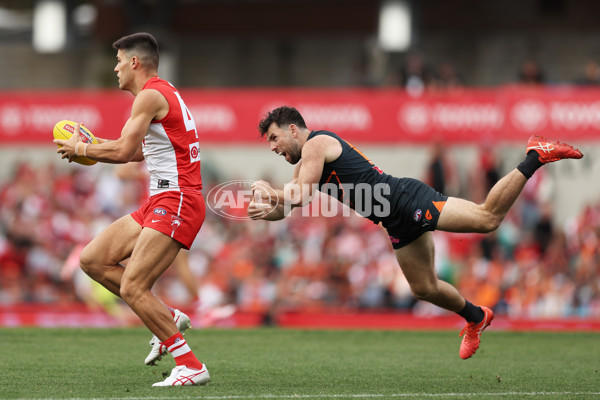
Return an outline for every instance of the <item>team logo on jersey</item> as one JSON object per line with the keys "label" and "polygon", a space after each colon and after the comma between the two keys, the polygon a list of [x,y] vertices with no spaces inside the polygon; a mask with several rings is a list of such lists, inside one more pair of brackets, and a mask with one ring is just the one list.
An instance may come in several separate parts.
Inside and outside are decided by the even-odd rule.
{"label": "team logo on jersey", "polygon": [[163,216],[167,214],[166,210],[162,208],[156,208],[152,211],[156,214],[159,215],[163,215]]}
{"label": "team logo on jersey", "polygon": [[181,224],[182,222],[182,218],[178,216],[173,215],[171,218],[171,225],[173,229],[174,230],[178,228]]}
{"label": "team logo on jersey", "polygon": [[422,214],[422,210],[420,209],[418,209],[414,212],[413,217],[414,221],[418,222],[419,221],[421,220]]}

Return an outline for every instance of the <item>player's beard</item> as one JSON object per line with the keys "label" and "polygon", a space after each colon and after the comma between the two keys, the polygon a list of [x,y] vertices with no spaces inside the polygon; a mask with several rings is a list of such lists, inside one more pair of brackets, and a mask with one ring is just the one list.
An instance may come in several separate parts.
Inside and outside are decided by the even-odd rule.
{"label": "player's beard", "polygon": [[289,163],[293,165],[297,164],[301,158],[301,148],[297,143],[293,143],[295,144],[294,148],[287,152],[287,153],[289,157]]}

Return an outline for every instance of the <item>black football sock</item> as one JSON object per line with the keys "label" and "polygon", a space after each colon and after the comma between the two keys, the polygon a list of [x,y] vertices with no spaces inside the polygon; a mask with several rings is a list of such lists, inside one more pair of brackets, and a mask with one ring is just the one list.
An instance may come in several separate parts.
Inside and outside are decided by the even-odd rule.
{"label": "black football sock", "polygon": [[485,315],[483,310],[478,306],[473,305],[473,304],[466,300],[465,306],[462,310],[457,313],[467,321],[467,322],[471,322],[478,323],[482,321]]}
{"label": "black football sock", "polygon": [[537,169],[544,165],[539,159],[539,156],[537,152],[532,150],[533,151],[528,152],[525,159],[516,167],[528,180],[533,174]]}

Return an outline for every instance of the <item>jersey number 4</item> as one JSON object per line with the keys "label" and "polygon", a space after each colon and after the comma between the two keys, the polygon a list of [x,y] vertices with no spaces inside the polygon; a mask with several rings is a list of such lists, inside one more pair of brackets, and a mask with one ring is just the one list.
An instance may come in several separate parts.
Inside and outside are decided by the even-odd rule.
{"label": "jersey number 4", "polygon": [[190,162],[195,162],[200,161],[199,145],[198,140],[198,136],[195,122],[192,115],[178,92],[176,90],[175,94],[178,100],[180,105],[184,123],[186,128],[187,132],[193,131],[195,135],[196,141],[189,145],[190,157]]}

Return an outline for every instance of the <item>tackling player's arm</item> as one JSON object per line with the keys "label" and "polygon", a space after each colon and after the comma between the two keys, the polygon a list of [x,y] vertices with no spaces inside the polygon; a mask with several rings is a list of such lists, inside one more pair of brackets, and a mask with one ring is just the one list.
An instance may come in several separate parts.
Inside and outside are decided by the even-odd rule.
{"label": "tackling player's arm", "polygon": [[318,136],[304,143],[301,156],[302,163],[299,168],[296,182],[286,184],[283,189],[274,190],[277,198],[282,202],[292,208],[308,205],[313,200],[314,192],[318,190],[318,186],[326,160],[329,148],[332,143],[329,139],[335,140],[327,136]]}
{"label": "tackling player's arm", "polygon": [[267,183],[262,181],[253,183],[252,188],[256,196],[260,197],[264,201],[270,201],[275,210],[261,219],[271,219],[277,217],[285,217],[285,211],[289,212],[292,208],[305,206],[311,202],[315,193],[318,189],[318,185],[326,162],[330,162],[338,158],[342,150],[340,143],[335,139],[329,136],[323,135],[314,138],[306,142],[302,149],[301,159],[295,171],[295,179],[291,182],[285,185],[283,189],[274,189]]}
{"label": "tackling player's arm", "polygon": [[[266,202],[262,201],[262,197],[259,191],[264,187],[270,187],[269,183],[261,180],[253,183],[252,186],[253,193],[256,200],[252,200],[249,205],[247,211],[249,217],[254,220],[262,219],[270,221],[275,221],[283,219],[287,216],[283,203],[272,204],[271,202]],[[297,183],[298,174],[302,161],[301,159],[297,164],[294,170],[294,178],[288,184],[293,184]],[[287,209],[288,213],[292,209]]]}
{"label": "tackling player's arm", "polygon": [[62,145],[57,151],[62,154],[62,158],[71,158],[75,156],[85,156],[94,160],[107,163],[126,163],[132,161],[143,161],[142,142],[152,121],[163,118],[169,110],[168,102],[157,90],[147,89],[139,92],[133,103],[130,117],[123,127],[120,138],[114,141],[103,139],[98,139],[99,143],[86,145],[80,142],[79,135],[74,134],[68,141],[54,140],[54,143]]}

